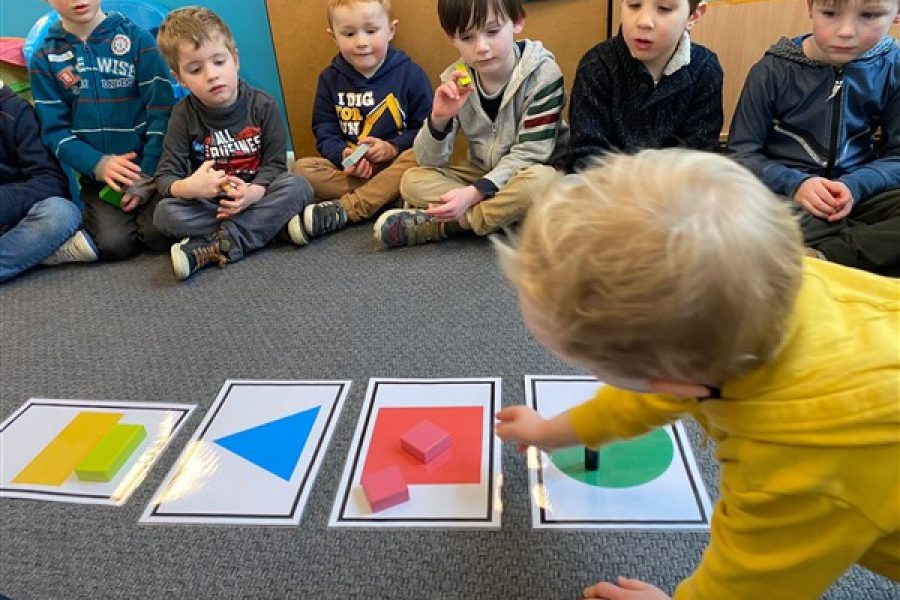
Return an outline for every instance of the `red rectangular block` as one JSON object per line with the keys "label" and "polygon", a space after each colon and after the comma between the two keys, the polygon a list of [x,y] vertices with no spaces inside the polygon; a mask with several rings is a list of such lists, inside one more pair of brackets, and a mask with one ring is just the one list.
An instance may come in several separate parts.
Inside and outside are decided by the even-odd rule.
{"label": "red rectangular block", "polygon": [[409,494],[408,487],[399,468],[395,466],[390,466],[383,469],[363,475],[361,481],[364,493],[370,505],[372,512],[379,512],[393,506],[409,500]]}
{"label": "red rectangular block", "polygon": [[451,440],[449,433],[427,420],[423,420],[414,427],[406,432],[400,439],[402,448],[426,464],[449,448]]}

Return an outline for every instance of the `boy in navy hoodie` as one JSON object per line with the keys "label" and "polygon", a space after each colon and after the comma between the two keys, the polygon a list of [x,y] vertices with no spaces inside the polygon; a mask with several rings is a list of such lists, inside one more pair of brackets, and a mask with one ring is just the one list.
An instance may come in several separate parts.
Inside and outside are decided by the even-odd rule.
{"label": "boy in navy hoodie", "polygon": [[790,200],[799,215],[808,255],[861,269],[895,275],[900,269],[900,48],[887,31],[900,21],[900,0],[807,0],[813,33],[791,39],[781,38],[749,72],[731,125],[728,146],[738,160],[756,174],[773,192]]}
{"label": "boy in navy hoodie", "polygon": [[[312,185],[319,203],[307,206],[304,212],[304,226],[309,236],[318,236],[372,217],[387,205],[398,200],[401,176],[417,164],[411,146],[431,109],[431,85],[424,71],[402,51],[389,46],[396,29],[397,21],[391,19],[391,0],[328,0],[329,31],[341,51],[319,77],[313,115],[313,130],[321,157],[300,158],[293,170],[305,176]],[[360,159],[352,164],[351,155]]]}
{"label": "boy in navy hoodie", "polygon": [[[99,249],[100,258],[115,260],[129,257],[139,251],[142,244],[155,251],[163,251],[170,244],[153,225],[152,218],[155,202],[153,177],[162,149],[162,143],[174,99],[169,73],[149,33],[118,13],[104,14],[97,0],[47,0],[60,16],[60,22],[53,26],[31,61],[30,76],[33,95],[42,126],[44,143],[60,160],[81,175],[81,194],[85,204],[84,224]],[[122,194],[119,207],[100,198],[104,185]]]}
{"label": "boy in navy hoodie", "polygon": [[0,81],[0,282],[5,281],[43,261],[43,264],[59,264],[65,262],[91,262],[97,259],[96,251],[89,237],[80,231],[81,215],[76,205],[69,200],[67,182],[57,162],[41,143],[39,125],[33,108]]}

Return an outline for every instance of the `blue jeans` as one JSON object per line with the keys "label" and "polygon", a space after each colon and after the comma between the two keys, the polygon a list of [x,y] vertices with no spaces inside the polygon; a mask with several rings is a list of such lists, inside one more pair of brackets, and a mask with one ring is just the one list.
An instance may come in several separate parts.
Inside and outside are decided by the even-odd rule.
{"label": "blue jeans", "polygon": [[5,281],[36,265],[53,253],[80,228],[82,221],[81,213],[76,205],[69,200],[59,197],[51,197],[35,203],[18,223],[0,225],[0,282]]}

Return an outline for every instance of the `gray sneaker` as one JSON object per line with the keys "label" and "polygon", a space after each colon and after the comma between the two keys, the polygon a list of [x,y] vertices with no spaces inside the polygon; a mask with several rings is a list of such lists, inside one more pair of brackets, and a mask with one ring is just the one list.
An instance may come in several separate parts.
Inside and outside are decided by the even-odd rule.
{"label": "gray sneaker", "polygon": [[309,236],[314,237],[318,236],[344,228],[348,224],[349,217],[338,201],[326,201],[309,205],[305,207],[303,215],[303,224]]}
{"label": "gray sneaker", "polygon": [[448,237],[445,224],[427,215],[422,210],[398,209],[392,209],[384,212],[374,224],[374,237],[389,247],[411,246],[431,242],[441,241]]}
{"label": "gray sneaker", "polygon": [[98,251],[93,241],[85,231],[79,230],[65,242],[50,256],[43,260],[41,264],[49,266],[75,262],[94,262],[98,260]]}

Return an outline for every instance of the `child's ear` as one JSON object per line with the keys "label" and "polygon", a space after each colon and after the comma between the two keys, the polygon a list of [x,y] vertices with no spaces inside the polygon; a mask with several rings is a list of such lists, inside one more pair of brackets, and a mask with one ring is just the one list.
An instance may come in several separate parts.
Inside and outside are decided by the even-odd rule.
{"label": "child's ear", "polygon": [[396,32],[396,30],[398,23],[398,21],[399,20],[395,19],[389,23],[389,41],[392,40]]}
{"label": "child's ear", "polygon": [[525,17],[523,17],[514,23],[513,33],[517,35],[523,31],[525,24]]}
{"label": "child's ear", "polygon": [[333,30],[329,27],[325,29],[328,35],[334,38],[335,37],[334,34]]}
{"label": "child's ear", "polygon": [[707,2],[701,2],[696,8],[694,12],[690,15],[689,15],[686,26],[686,30],[690,31],[696,24],[705,13],[708,7]]}

